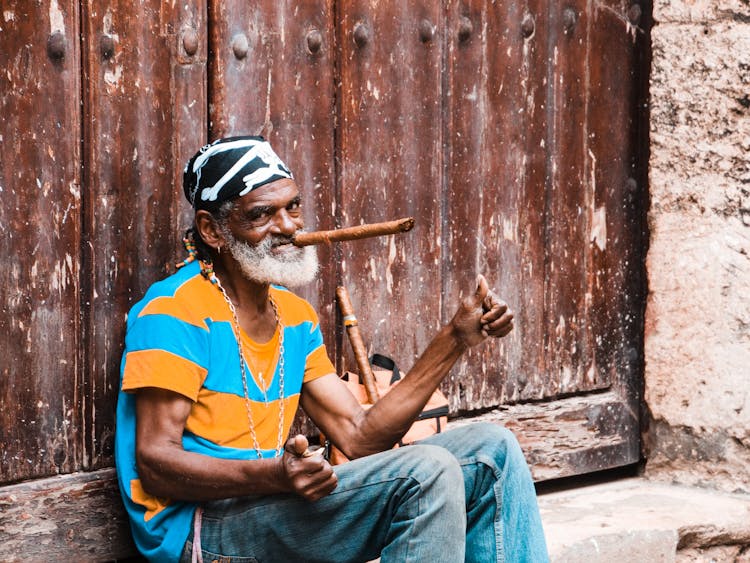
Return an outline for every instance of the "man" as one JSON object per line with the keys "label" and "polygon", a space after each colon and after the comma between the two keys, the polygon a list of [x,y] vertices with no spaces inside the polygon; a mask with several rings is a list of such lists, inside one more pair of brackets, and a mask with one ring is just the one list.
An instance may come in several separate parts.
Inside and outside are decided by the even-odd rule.
{"label": "man", "polygon": [[[285,288],[310,282],[318,270],[314,247],[298,248],[291,244],[292,236],[303,227],[299,191],[288,169],[261,137],[238,137],[219,140],[202,148],[187,164],[183,190],[195,210],[194,226],[185,240],[190,256],[175,274],[155,284],[129,314],[117,416],[116,458],[119,480],[137,546],[151,561],[214,560],[230,556],[232,561],[365,561],[381,557],[382,562],[545,561],[547,557],[532,480],[517,443],[510,432],[492,425],[473,425],[442,433],[409,447],[392,450],[462,352],[490,337],[503,337],[512,330],[512,312],[492,293],[481,275],[473,295],[462,302],[452,320],[441,329],[400,384],[365,412],[337,376],[325,350],[315,313],[309,304]],[[298,404],[334,444],[354,461],[332,468],[320,454],[310,454],[305,436],[287,437]]]}

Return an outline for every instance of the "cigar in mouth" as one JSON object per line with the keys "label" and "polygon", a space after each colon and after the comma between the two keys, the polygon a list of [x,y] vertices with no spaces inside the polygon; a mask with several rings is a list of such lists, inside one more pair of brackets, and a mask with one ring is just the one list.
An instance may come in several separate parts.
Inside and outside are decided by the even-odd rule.
{"label": "cigar in mouth", "polygon": [[392,221],[377,223],[365,224],[332,230],[323,231],[303,232],[294,235],[292,242],[295,246],[301,247],[311,245],[362,239],[373,237],[395,234],[408,231],[412,229],[414,225],[414,218],[408,217]]}

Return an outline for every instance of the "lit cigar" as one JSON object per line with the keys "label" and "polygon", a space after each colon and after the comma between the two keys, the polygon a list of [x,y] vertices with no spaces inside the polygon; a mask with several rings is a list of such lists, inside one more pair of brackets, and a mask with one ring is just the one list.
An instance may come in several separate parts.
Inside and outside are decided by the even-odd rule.
{"label": "lit cigar", "polygon": [[392,221],[379,223],[365,224],[333,230],[324,231],[302,232],[295,235],[292,241],[294,245],[299,247],[318,244],[353,240],[394,234],[411,230],[414,225],[414,218],[410,217]]}

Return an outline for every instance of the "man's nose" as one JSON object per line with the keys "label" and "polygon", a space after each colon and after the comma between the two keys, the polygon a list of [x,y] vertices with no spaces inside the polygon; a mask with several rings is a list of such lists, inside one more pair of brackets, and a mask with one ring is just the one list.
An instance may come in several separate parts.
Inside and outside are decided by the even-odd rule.
{"label": "man's nose", "polygon": [[275,224],[278,233],[288,236],[291,236],[295,234],[297,230],[301,228],[300,221],[291,216],[286,209],[281,209],[277,214]]}

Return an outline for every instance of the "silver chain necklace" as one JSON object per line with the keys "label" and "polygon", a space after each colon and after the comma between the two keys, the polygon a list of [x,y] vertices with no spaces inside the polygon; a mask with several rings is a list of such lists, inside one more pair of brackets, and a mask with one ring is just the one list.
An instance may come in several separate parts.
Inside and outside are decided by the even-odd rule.
{"label": "silver chain necklace", "polygon": [[[212,278],[228,305],[233,317],[233,331],[238,347],[240,368],[249,427],[254,447],[258,455],[258,459],[262,459],[262,452],[257,439],[251,410],[246,371],[246,363],[243,349],[239,322],[235,307],[215,273]],[[279,456],[282,450],[284,419],[284,377],[285,373],[284,354],[284,326],[281,321],[277,305],[269,293],[269,301],[273,309],[279,332],[279,420],[276,451],[274,455]],[[258,374],[265,403],[268,406],[267,387],[261,371]]]}

